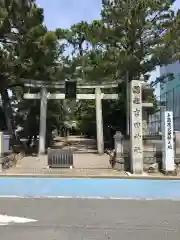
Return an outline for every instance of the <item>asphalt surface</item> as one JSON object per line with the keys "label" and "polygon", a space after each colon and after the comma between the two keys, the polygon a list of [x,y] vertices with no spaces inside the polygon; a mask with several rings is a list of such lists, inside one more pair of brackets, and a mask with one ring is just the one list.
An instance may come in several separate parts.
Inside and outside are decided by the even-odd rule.
{"label": "asphalt surface", "polygon": [[119,240],[119,239],[128,240],[132,239],[135,240],[153,240],[164,240],[168,239],[176,240],[180,240],[180,202],[166,201],[117,200],[67,199],[20,199],[0,198],[0,214],[5,214],[13,216],[24,217],[38,220],[39,222],[23,224],[13,224],[6,226],[0,226],[0,240],[17,240],[21,239],[32,240],[32,239],[53,240],[59,239],[66,240],[104,240],[108,239]]}

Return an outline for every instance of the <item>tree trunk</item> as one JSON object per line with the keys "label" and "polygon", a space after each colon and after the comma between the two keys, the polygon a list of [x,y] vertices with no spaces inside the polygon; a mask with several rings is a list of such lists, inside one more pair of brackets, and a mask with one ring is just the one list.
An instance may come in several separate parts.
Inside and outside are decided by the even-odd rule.
{"label": "tree trunk", "polygon": [[11,105],[8,93],[8,90],[6,89],[5,88],[3,92],[1,92],[1,95],[2,99],[4,114],[5,114],[6,122],[9,135],[10,134],[14,133],[13,132],[13,130],[12,117],[13,117]]}
{"label": "tree trunk", "polygon": [[13,127],[12,122],[13,124],[12,118],[13,116],[12,111],[11,104],[8,93],[7,87],[9,83],[9,81],[8,77],[7,77],[2,74],[0,74],[0,92],[1,96],[2,104],[3,109],[6,121],[7,129],[9,134],[13,134]]}

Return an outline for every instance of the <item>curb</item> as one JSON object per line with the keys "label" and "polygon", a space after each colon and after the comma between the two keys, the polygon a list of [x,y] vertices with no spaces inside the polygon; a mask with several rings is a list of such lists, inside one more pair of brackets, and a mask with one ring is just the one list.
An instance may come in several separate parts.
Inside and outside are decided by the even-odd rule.
{"label": "curb", "polygon": [[11,177],[20,178],[47,178],[72,179],[119,179],[139,180],[160,180],[164,181],[171,180],[175,181],[175,180],[179,181],[180,180],[180,176],[176,177],[178,176],[110,176],[106,175],[102,176],[96,175],[73,175],[47,174],[30,174],[32,173],[26,174],[22,174],[0,173],[0,178],[13,178]]}

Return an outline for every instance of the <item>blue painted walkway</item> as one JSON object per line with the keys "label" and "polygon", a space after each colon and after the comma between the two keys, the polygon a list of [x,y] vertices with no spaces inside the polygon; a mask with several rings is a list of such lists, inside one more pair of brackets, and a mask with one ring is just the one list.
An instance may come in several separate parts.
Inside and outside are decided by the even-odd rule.
{"label": "blue painted walkway", "polygon": [[0,178],[0,196],[13,196],[40,197],[52,196],[57,197],[57,196],[72,197],[103,197],[107,198],[111,197],[118,198],[130,198],[134,199],[138,198],[142,199],[146,198],[157,199],[173,199],[180,200],[180,180],[147,180],[113,179],[73,179],[69,178],[64,179],[52,178]]}

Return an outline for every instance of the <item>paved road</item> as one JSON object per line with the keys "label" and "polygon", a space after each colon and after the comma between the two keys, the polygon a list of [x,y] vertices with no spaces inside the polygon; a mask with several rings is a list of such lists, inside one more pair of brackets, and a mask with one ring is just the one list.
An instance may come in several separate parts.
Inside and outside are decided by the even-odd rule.
{"label": "paved road", "polygon": [[53,240],[57,240],[61,239],[66,240],[103,240],[107,239],[120,240],[118,239],[129,240],[131,239],[136,240],[150,240],[154,239],[161,240],[171,239],[175,240],[179,240],[180,232],[180,202],[166,201],[113,200],[100,200],[66,199],[18,199],[0,198],[0,214],[4,214],[21,217],[25,217],[38,220],[38,222],[23,224],[17,224],[6,226],[0,226],[0,234],[2,240],[7,240],[11,239],[16,240],[23,239],[30,240],[34,239]]}

